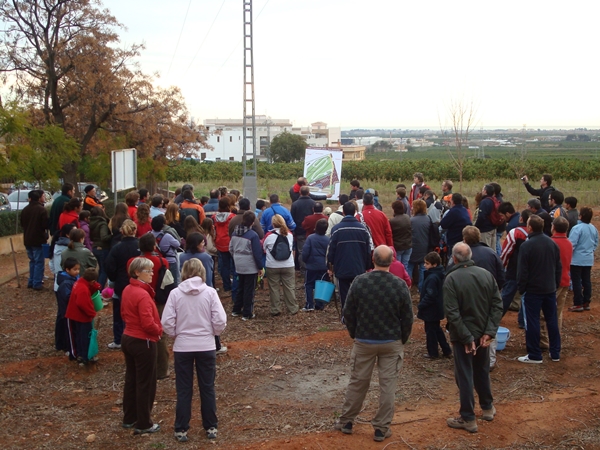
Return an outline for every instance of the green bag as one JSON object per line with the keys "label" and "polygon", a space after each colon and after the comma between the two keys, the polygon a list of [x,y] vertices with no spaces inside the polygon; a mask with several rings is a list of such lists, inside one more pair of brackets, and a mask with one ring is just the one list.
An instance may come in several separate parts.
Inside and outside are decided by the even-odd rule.
{"label": "green bag", "polygon": [[99,351],[98,341],[97,337],[100,318],[96,318],[93,322],[92,330],[90,332],[90,341],[88,349],[88,361],[98,355]]}

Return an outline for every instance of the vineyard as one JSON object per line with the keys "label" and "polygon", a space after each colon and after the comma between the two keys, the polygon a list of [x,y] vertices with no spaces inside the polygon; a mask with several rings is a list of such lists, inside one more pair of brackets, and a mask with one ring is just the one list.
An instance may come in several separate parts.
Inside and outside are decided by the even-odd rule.
{"label": "vineyard", "polygon": [[[504,178],[518,178],[526,173],[532,179],[538,179],[543,173],[552,173],[555,179],[574,180],[598,180],[600,176],[600,159],[566,158],[535,158],[529,152],[526,159],[508,158],[466,159],[463,170],[463,180],[474,180],[479,179],[490,180]],[[458,180],[459,174],[455,166],[446,154],[446,158],[420,159],[384,160],[347,161],[343,163],[342,182],[354,179],[365,180],[411,180],[414,172],[422,172],[427,179],[441,180],[446,179]],[[167,178],[170,182],[196,180],[201,181],[242,180],[242,164],[234,162],[210,163],[200,163],[192,161],[178,161],[172,163],[168,169]],[[303,162],[269,164],[260,161],[257,165],[259,179],[286,179],[295,178],[303,174]]]}

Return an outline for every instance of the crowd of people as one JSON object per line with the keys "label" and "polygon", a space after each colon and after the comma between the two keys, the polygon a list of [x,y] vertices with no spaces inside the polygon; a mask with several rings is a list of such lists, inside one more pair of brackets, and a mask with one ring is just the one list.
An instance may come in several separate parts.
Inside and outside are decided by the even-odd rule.
{"label": "crowd of people", "polygon": [[[426,358],[453,357],[461,404],[460,417],[448,419],[448,427],[477,431],[473,393],[476,389],[485,420],[493,420],[495,414],[489,375],[495,367],[496,333],[502,317],[510,308],[519,310],[519,326],[525,328],[528,354],[518,358],[521,363],[542,364],[545,349],[553,362],[560,360],[562,315],[569,289],[573,291],[572,313],[591,309],[591,269],[598,238],[590,207],[577,208],[577,198],[566,196],[552,186],[552,175],[544,174],[537,190],[523,177],[525,188],[534,196],[521,213],[503,197],[500,184],[488,182],[476,196],[473,213],[465,196],[453,191],[453,181],[445,179],[438,194],[425,183],[423,174],[415,172],[412,186],[397,184],[391,219],[384,213],[376,190],[362,188],[358,180],[351,181],[349,194],[338,195],[338,208],[324,206],[328,197],[313,194],[302,176],[290,190],[291,208],[286,207],[275,193],[253,205],[238,192],[221,186],[198,198],[189,183],[176,191],[173,200],[143,189],[128,193],[124,203],[117,204],[110,220],[92,185],[86,187],[83,201],[74,196],[74,187],[66,182],[48,214],[39,191],[31,191],[21,219],[30,267],[28,288],[43,290],[43,246],[51,237],[50,262],[58,308],[55,329],[55,347],[83,366],[99,358],[91,353],[90,336],[97,310],[94,294],[112,303],[112,341],[107,347],[124,352],[126,367],[122,425],[140,435],[160,430],[150,417],[158,380],[169,377],[169,354],[164,335],[173,336],[177,395],[175,439],[186,442],[190,422],[194,365],[200,386],[202,422],[208,438],[218,437],[214,384],[217,355],[228,351],[219,338],[228,321],[220,299],[232,296],[230,315],[245,321],[256,319],[254,301],[257,284],[265,277],[268,283],[271,316],[322,311],[327,303],[314,297],[317,280],[335,281],[342,309],[342,319],[354,341],[355,361],[343,411],[336,428],[349,435],[368,388],[376,355],[382,399],[374,423],[376,442],[390,436],[395,381],[403,359],[403,346],[411,333],[413,317],[409,290],[414,280],[419,296],[417,317],[425,323]],[[296,299],[295,283],[299,275],[305,286],[303,308]],[[450,344],[440,324],[446,318]],[[219,273],[222,284],[217,291],[214,274]]]}

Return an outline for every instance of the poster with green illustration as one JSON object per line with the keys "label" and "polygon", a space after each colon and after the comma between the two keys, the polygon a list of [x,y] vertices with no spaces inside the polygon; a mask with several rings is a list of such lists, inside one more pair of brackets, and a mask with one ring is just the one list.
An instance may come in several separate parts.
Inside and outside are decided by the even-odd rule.
{"label": "poster with green illustration", "polygon": [[313,193],[320,193],[328,195],[332,194],[331,200],[337,200],[340,193],[340,184],[343,152],[338,149],[307,147],[305,157],[304,175],[307,179],[309,187]]}

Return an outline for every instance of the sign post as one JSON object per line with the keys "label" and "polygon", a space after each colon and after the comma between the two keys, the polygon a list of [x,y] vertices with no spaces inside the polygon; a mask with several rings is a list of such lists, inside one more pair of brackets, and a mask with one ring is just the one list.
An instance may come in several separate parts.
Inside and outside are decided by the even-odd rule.
{"label": "sign post", "polygon": [[111,152],[112,174],[112,186],[114,195],[115,207],[118,201],[117,196],[119,191],[120,191],[137,187],[137,150],[134,148],[130,149],[116,150]]}

